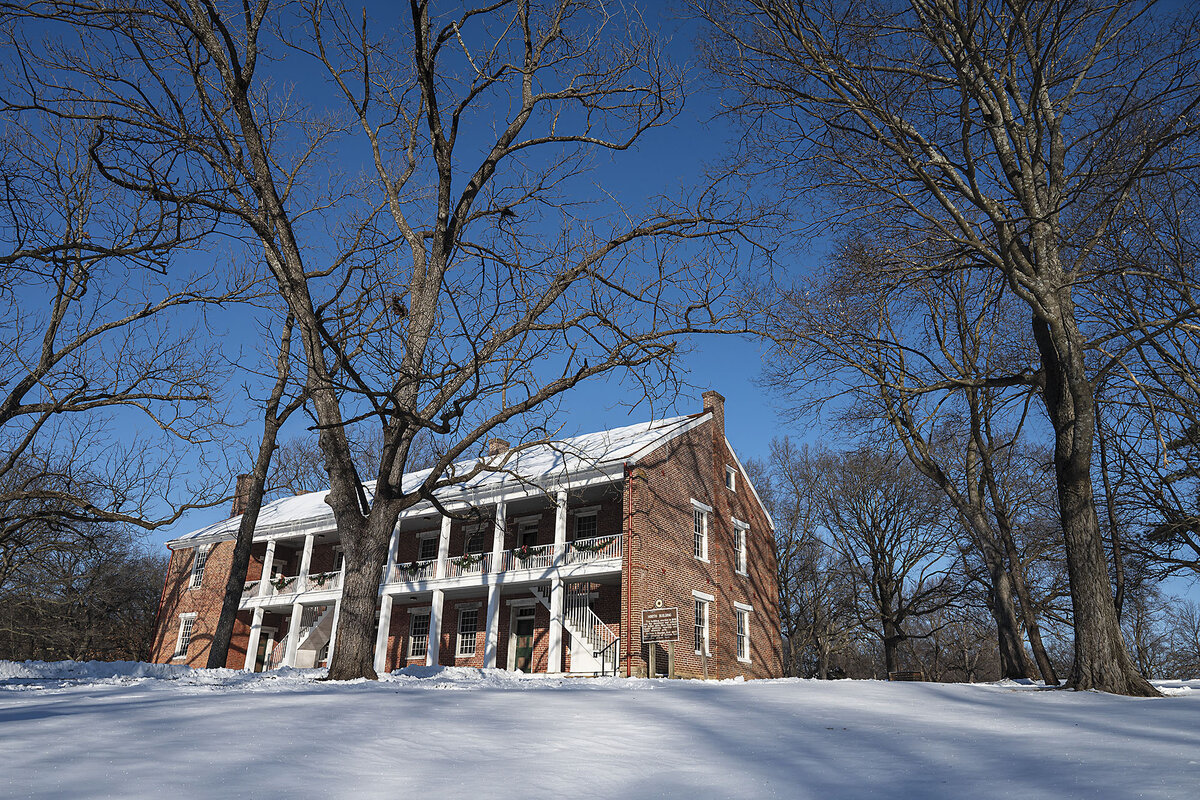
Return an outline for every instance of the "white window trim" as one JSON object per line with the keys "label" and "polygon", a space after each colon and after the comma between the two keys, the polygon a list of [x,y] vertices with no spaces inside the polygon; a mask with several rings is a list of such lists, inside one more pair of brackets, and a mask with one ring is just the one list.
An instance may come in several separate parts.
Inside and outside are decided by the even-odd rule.
{"label": "white window trim", "polygon": [[578,523],[579,519],[590,517],[596,519],[597,523],[596,528],[596,535],[599,536],[598,516],[600,505],[592,506],[574,509],[570,514],[571,519],[570,530],[570,534],[573,540],[577,540]]}
{"label": "white window trim", "polygon": [[[748,576],[748,552],[750,525],[734,517],[730,517],[735,529],[735,571],[737,575]],[[738,535],[740,534],[742,547],[740,549],[736,547]]]}
{"label": "white window trim", "polygon": [[[456,658],[473,658],[478,654],[479,614],[482,603],[471,603],[458,605],[458,624],[456,634],[456,643],[455,652]],[[462,630],[462,624],[464,612],[473,612],[476,616],[475,632],[468,637],[464,637]],[[472,652],[463,653],[463,643],[469,640],[473,646]]]}
{"label": "white window trim", "polygon": [[[424,531],[416,533],[416,538],[418,539],[417,554],[418,561],[420,559],[420,553],[424,541],[432,540],[437,542],[440,538],[440,531],[435,530],[433,531]],[[436,559],[436,550],[435,552],[434,559]]]}
{"label": "white window trim", "polygon": [[691,499],[691,504],[693,508],[693,524],[692,529],[694,534],[694,515],[696,511],[701,512],[702,542],[703,556],[697,556],[693,545],[693,558],[704,563],[710,563],[709,555],[710,551],[709,518],[713,510],[711,506],[708,506],[694,499]]}
{"label": "white window trim", "polygon": [[[175,649],[172,656],[172,660],[186,658],[187,652],[179,653],[183,643],[184,623],[185,620],[193,620],[193,631],[194,629],[194,621],[198,616],[198,612],[187,612],[179,615],[179,628],[177,634],[177,639]],[[190,647],[190,635],[189,637],[189,649]]]}
{"label": "white window trim", "polygon": [[[739,662],[748,664],[752,663],[750,655],[751,651],[750,643],[751,627],[751,621],[753,613],[753,608],[749,605],[735,601],[733,605],[735,609],[735,613],[740,612],[746,614],[746,623],[745,640],[747,656],[743,658],[739,653],[735,656]],[[735,621],[735,649],[736,647],[736,619]]]}
{"label": "white window trim", "polygon": [[428,628],[425,637],[425,652],[418,655],[413,654],[414,635],[412,631],[412,619],[410,619],[406,652],[406,660],[411,660],[427,658],[429,651],[430,639],[433,634],[432,629],[432,616],[430,606],[423,609],[409,609],[409,614],[415,616],[419,615],[427,617]]}
{"label": "white window trim", "polygon": [[[187,590],[189,591],[201,588],[205,570],[207,567],[207,560],[215,544],[199,545],[194,549],[190,566]],[[204,556],[204,566],[201,571],[200,576],[200,581],[196,582],[196,568],[202,553]]]}
{"label": "white window trim", "polygon": [[[703,655],[711,658],[711,629],[712,607],[715,602],[715,596],[694,590],[692,592],[694,600],[699,600],[705,603],[705,614],[703,630],[704,644],[704,650]],[[695,654],[701,655],[700,649],[694,649]]]}
{"label": "white window trim", "polygon": [[736,492],[736,486],[737,470],[731,465],[725,465],[725,486],[730,491]]}

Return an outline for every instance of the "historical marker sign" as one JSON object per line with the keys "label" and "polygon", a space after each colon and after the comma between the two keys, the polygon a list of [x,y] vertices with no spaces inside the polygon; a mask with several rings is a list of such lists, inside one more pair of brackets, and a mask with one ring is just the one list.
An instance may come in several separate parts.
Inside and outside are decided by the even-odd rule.
{"label": "historical marker sign", "polygon": [[673,642],[679,639],[678,609],[673,607],[642,610],[642,642]]}

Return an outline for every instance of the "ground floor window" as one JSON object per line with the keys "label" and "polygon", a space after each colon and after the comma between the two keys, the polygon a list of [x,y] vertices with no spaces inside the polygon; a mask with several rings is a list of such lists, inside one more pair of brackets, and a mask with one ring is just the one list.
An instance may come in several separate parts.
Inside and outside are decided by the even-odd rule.
{"label": "ground floor window", "polygon": [[419,614],[413,614],[410,619],[410,630],[408,659],[424,658],[428,652],[430,625],[430,614],[427,612]]}
{"label": "ground floor window", "polygon": [[699,598],[695,598],[694,617],[694,649],[697,654],[709,654],[709,615],[708,611],[709,601]]}
{"label": "ground floor window", "polygon": [[739,604],[735,604],[736,634],[736,650],[737,658],[742,661],[750,661],[749,638],[749,627],[750,609]]}
{"label": "ground floor window", "polygon": [[173,657],[178,658],[186,656],[189,647],[193,629],[196,619],[195,613],[181,615],[177,643]]}
{"label": "ground floor window", "polygon": [[462,609],[459,615],[459,624],[457,642],[457,657],[470,657],[476,655],[478,626],[478,609]]}

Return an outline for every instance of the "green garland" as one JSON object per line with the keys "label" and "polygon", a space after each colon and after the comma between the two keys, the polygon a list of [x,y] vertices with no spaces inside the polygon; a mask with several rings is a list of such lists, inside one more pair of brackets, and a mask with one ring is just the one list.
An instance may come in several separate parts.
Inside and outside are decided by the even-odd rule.
{"label": "green garland", "polygon": [[454,560],[455,564],[462,568],[468,568],[480,563],[483,561],[483,554],[475,555],[467,553],[460,557],[455,559]]}
{"label": "green garland", "polygon": [[415,576],[424,566],[421,562],[415,560],[407,564],[403,563],[397,564],[398,569],[411,576]]}
{"label": "green garland", "polygon": [[311,574],[308,577],[310,584],[315,583],[315,586],[322,587],[332,578],[338,575],[338,572],[326,572]]}
{"label": "green garland", "polygon": [[607,548],[614,541],[616,537],[608,537],[608,538],[588,544],[581,542],[572,542],[572,549],[582,552],[595,553]]}
{"label": "green garland", "polygon": [[278,576],[269,580],[270,584],[274,587],[277,592],[280,592],[287,587],[294,583],[296,579],[295,577]]}

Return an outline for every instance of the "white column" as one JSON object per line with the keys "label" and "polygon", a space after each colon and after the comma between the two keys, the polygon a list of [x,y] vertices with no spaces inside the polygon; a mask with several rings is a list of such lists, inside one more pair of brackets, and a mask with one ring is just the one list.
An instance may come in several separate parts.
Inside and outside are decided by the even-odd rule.
{"label": "white column", "polygon": [[429,626],[429,636],[426,659],[426,666],[435,666],[439,663],[440,649],[440,636],[442,624],[442,616],[444,601],[444,591],[435,589],[432,593]]}
{"label": "white column", "polygon": [[550,604],[550,624],[548,642],[548,672],[561,672],[563,661],[562,654],[564,593],[562,580],[555,576],[551,581]]}
{"label": "white column", "polygon": [[397,523],[390,536],[386,563],[382,579],[380,584],[386,584],[392,581],[398,552],[400,531],[400,525]]}
{"label": "white column", "polygon": [[557,571],[564,559],[566,540],[567,516],[567,491],[559,491],[556,496],[555,536],[554,561],[556,570],[551,580],[550,603],[550,623],[548,641],[548,672],[562,672],[563,611],[564,607],[564,596],[563,583]]}
{"label": "white column", "polygon": [[253,610],[252,622],[246,652],[246,658],[244,666],[245,671],[253,671],[254,669],[257,656],[257,651],[260,639],[262,623],[264,615],[264,610],[261,606]]}
{"label": "white column", "polygon": [[335,605],[328,646],[328,663],[332,664],[332,660],[333,656],[340,615],[340,597],[342,592],[344,592],[344,581],[346,564],[343,558],[339,576],[339,596],[335,601]]}
{"label": "white column", "polygon": [[260,581],[258,589],[258,596],[262,597],[267,595],[270,590],[270,584],[271,574],[276,546],[276,540],[269,540],[267,544]]}
{"label": "white column", "polygon": [[448,570],[449,552],[449,545],[452,520],[447,516],[441,517],[441,526],[440,530],[437,561],[435,577],[440,578],[444,578],[447,574]]}
{"label": "white column", "polygon": [[485,668],[493,668],[497,667],[498,647],[498,630],[500,603],[500,587],[494,584],[488,587],[488,598],[485,622],[485,641],[484,664]]}
{"label": "white column", "polygon": [[289,626],[288,638],[285,653],[284,666],[294,667],[298,644],[303,607],[299,601],[292,604],[292,611]]}
{"label": "white column", "polygon": [[500,572],[503,567],[504,544],[506,532],[506,502],[497,502],[495,512],[495,519],[492,548],[492,572]]}
{"label": "white column", "polygon": [[380,617],[375,648],[374,670],[378,673],[382,673],[386,666],[387,646],[390,629],[390,620],[393,603],[393,596],[385,594],[382,599],[381,604]]}
{"label": "white column", "polygon": [[303,591],[307,590],[308,575],[310,570],[313,545],[315,536],[312,533],[305,536],[298,578],[296,582],[297,591]]}

